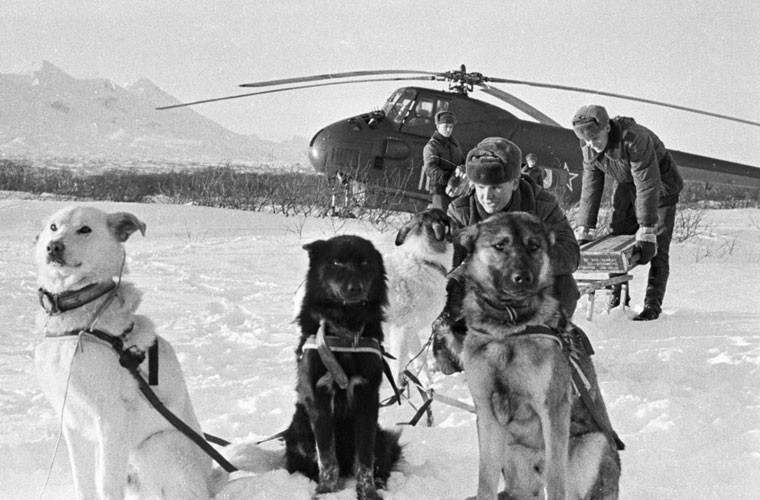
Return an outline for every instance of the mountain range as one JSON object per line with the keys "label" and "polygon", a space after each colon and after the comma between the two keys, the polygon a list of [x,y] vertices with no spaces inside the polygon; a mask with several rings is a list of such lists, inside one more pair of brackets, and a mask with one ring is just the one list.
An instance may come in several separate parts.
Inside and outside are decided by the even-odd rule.
{"label": "mountain range", "polygon": [[287,162],[306,162],[307,140],[295,138],[287,142],[279,143],[233,132],[187,107],[159,112],[155,107],[179,102],[145,77],[128,86],[121,86],[108,79],[76,79],[46,60],[26,71],[16,74],[0,74],[0,157],[34,157],[99,158],[162,161],[274,163]]}

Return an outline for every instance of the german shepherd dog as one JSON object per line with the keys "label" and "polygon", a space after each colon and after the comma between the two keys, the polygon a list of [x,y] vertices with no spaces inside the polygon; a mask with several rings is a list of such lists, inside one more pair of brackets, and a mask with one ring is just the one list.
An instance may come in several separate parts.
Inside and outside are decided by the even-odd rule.
{"label": "german shepherd dog", "polygon": [[379,405],[379,390],[384,371],[382,352],[383,333],[382,329],[383,311],[387,303],[387,286],[382,256],[368,240],[348,235],[313,242],[304,246],[310,256],[303,299],[297,321],[301,330],[301,338],[297,351],[297,404],[292,421],[285,433],[287,470],[291,472],[299,471],[318,482],[316,494],[338,491],[338,477],[355,473],[357,496],[360,500],[380,500],[376,488],[382,488],[401,457],[398,433],[380,429],[377,424]]}
{"label": "german shepherd dog", "polygon": [[[554,239],[537,218],[526,213],[504,213],[456,233],[455,240],[467,251],[467,257],[451,275],[463,284],[462,312],[468,328],[463,343],[454,338],[448,339],[444,346],[462,350],[449,355],[462,361],[476,409],[479,449],[478,500],[496,499],[500,475],[505,479],[505,491],[497,497],[513,500],[544,498],[552,500],[578,499],[617,500],[620,465],[618,451],[622,446],[611,427],[589,355],[592,351],[584,333],[565,320],[552,293],[553,277],[549,256]],[[584,386],[576,396],[574,388],[579,382]],[[442,329],[444,336],[451,330]]]}

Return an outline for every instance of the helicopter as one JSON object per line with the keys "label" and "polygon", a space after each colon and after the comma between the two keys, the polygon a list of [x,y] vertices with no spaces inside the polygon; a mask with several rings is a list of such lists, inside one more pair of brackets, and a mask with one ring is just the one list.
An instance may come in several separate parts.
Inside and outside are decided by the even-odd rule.
{"label": "helicopter", "polygon": [[[760,123],[692,108],[636,97],[576,87],[491,77],[475,72],[468,72],[463,64],[458,70],[439,72],[419,70],[367,70],[299,77],[241,84],[243,88],[278,87],[266,90],[164,106],[156,109],[167,109],[278,92],[337,85],[385,81],[435,81],[448,83],[448,90],[437,90],[420,86],[401,87],[390,95],[381,109],[346,118],[324,127],[315,134],[309,144],[308,157],[313,169],[346,186],[346,204],[350,193],[363,202],[371,203],[367,196],[395,197],[395,208],[411,211],[421,210],[429,204],[428,181],[423,168],[422,151],[435,130],[434,116],[441,111],[452,111],[457,118],[455,135],[465,153],[486,137],[504,137],[517,144],[525,154],[535,153],[546,174],[543,186],[568,203],[573,203],[580,198],[583,163],[579,141],[572,130],[564,127],[528,103],[494,86],[495,83],[523,85],[607,96],[648,103],[756,126]],[[760,189],[760,168],[669,149],[686,181]],[[503,108],[470,96],[475,89],[513,106],[536,121],[524,120]]]}

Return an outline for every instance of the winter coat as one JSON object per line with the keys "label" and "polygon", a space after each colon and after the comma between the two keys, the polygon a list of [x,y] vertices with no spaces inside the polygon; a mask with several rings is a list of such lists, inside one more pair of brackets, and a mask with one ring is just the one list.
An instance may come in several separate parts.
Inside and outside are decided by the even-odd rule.
{"label": "winter coat", "polygon": [[[528,175],[522,175],[518,189],[513,194],[510,204],[501,211],[506,212],[527,212],[537,217],[554,233],[556,242],[551,251],[551,259],[555,276],[574,273],[577,268],[580,258],[580,250],[572,229],[564,213],[553,195],[540,187]],[[452,231],[481,222],[491,215],[484,211],[477,199],[475,190],[471,190],[469,193],[456,199],[449,205],[448,212]],[[459,263],[455,255],[455,264]]]}
{"label": "winter coat", "polygon": [[530,176],[536,183],[539,187],[543,187],[544,179],[545,181],[546,174],[543,168],[537,165],[532,168],[524,164],[521,169],[521,173]]}
{"label": "winter coat", "polygon": [[423,149],[423,166],[425,173],[429,179],[429,190],[430,194],[445,194],[445,190],[449,179],[457,166],[464,164],[465,158],[459,144],[453,136],[448,138],[445,137],[436,131]]}
{"label": "winter coat", "polygon": [[597,153],[582,141],[581,145],[584,161],[581,198],[577,222],[579,226],[596,227],[598,213],[604,186],[605,175],[610,175],[617,183],[633,185],[636,193],[635,207],[636,219],[640,225],[653,226],[658,222],[658,207],[677,203],[679,194],[683,186],[683,180],[676,164],[660,139],[650,130],[636,123],[632,117],[616,117],[610,121],[609,142],[604,152]]}

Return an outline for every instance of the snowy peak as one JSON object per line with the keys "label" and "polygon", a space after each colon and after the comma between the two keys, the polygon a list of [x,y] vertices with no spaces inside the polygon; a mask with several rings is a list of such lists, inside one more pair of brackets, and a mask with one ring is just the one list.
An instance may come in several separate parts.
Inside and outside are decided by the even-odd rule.
{"label": "snowy peak", "polygon": [[157,85],[147,78],[143,77],[130,86],[129,84],[126,88],[130,93],[141,97],[148,102],[155,106],[174,104],[181,102],[158,87]]}
{"label": "snowy peak", "polygon": [[255,162],[262,158],[272,158],[272,152],[284,162],[304,161],[305,145],[280,144],[234,133],[191,109],[156,111],[156,106],[180,102],[145,77],[124,88],[108,78],[77,79],[48,61],[42,61],[24,69],[21,73],[0,75],[0,157],[38,156],[103,157],[182,161],[238,161]]}
{"label": "snowy peak", "polygon": [[31,67],[29,73],[32,79],[32,85],[56,86],[63,85],[69,85],[76,81],[76,79],[48,61],[43,60],[42,62]]}

